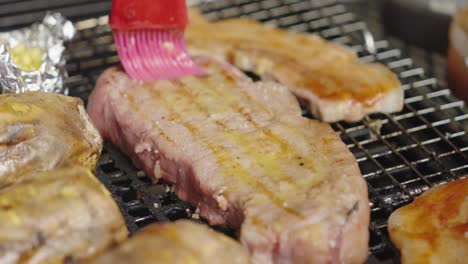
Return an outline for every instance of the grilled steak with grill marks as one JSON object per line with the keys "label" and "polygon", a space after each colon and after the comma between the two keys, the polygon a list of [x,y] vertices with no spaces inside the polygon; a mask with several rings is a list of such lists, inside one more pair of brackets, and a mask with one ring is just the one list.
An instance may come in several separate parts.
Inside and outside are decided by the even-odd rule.
{"label": "grilled steak with grill marks", "polygon": [[123,243],[113,250],[109,251],[92,261],[85,261],[82,263],[91,264],[127,264],[131,263],[138,264],[199,264],[214,263],[237,264],[246,264],[250,263],[248,255],[244,248],[240,244],[228,237],[214,231],[203,225],[190,222],[186,220],[180,220],[172,223],[154,224],[147,227],[128,240]]}
{"label": "grilled steak with grill marks", "polygon": [[269,27],[250,19],[240,18],[230,19],[213,22],[208,22],[195,10],[191,10],[191,23],[186,32],[187,44],[191,54],[215,56],[227,60],[243,70],[255,72],[264,79],[272,79],[286,85],[299,97],[305,100],[314,116],[326,122],[344,121],[358,121],[368,114],[376,112],[395,112],[402,110],[404,97],[400,82],[393,73],[381,64],[365,64],[359,61],[354,52],[327,41],[317,36],[309,34],[289,32],[285,30]]}
{"label": "grilled steak with grill marks", "polygon": [[112,68],[103,73],[89,99],[88,112],[103,137],[117,145],[130,156],[137,166],[144,169],[148,175],[174,183],[178,196],[194,205],[211,224],[226,224],[240,231],[240,239],[250,252],[255,263],[361,263],[366,259],[368,244],[369,205],[366,184],[360,173],[355,158],[328,124],[303,118],[296,99],[285,87],[275,83],[254,83],[231,66],[200,58],[197,62],[211,73],[204,77],[188,77],[176,80],[145,83],[131,80],[119,68]]}

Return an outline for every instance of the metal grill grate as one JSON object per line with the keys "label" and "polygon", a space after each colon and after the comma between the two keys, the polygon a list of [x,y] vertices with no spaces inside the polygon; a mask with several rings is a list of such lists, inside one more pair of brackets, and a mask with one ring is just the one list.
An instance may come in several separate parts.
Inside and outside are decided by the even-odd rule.
{"label": "metal grill grate", "polygon": [[[386,226],[388,216],[397,208],[408,203],[425,190],[440,183],[456,179],[468,174],[468,138],[466,134],[468,125],[468,112],[463,103],[452,96],[443,83],[426,75],[424,69],[413,65],[413,61],[402,50],[394,48],[386,40],[372,41],[365,23],[359,21],[353,13],[348,12],[346,6],[335,0],[233,0],[229,1],[214,1],[201,4],[199,8],[211,19],[241,16],[248,16],[264,22],[299,31],[315,32],[332,41],[349,46],[356,51],[362,60],[367,62],[376,61],[386,64],[400,77],[405,89],[405,107],[403,111],[392,115],[380,114],[371,115],[361,122],[351,123],[338,122],[332,125],[356,157],[362,172],[368,183],[372,211],[369,263],[398,262],[398,254],[389,241]],[[111,145],[106,145],[97,170],[98,177],[111,190],[123,213],[132,232],[154,221],[167,221],[183,218],[199,219],[192,207],[179,200],[171,190],[170,185],[164,183],[152,184],[146,176],[134,168],[129,160]],[[100,17],[108,10],[110,1],[68,0],[64,1],[47,1],[51,10],[56,9],[77,21],[78,37],[69,45],[67,54],[69,77],[67,83],[72,95],[86,99],[100,73],[106,68],[119,62],[105,15]],[[0,11],[0,16],[7,16],[13,20],[0,20],[0,27],[10,27],[40,19],[44,8],[27,11],[27,3],[36,2],[22,0],[13,14]],[[0,0],[0,10],[12,5],[10,0]],[[224,232],[234,235],[227,229],[219,228]],[[370,54],[373,46],[377,51]]]}

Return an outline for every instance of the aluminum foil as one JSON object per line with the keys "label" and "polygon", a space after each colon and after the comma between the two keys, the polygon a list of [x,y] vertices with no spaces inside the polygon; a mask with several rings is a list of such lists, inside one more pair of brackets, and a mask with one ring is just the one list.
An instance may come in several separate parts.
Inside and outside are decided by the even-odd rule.
{"label": "aluminum foil", "polygon": [[[67,20],[59,13],[47,13],[42,22],[34,24],[29,27],[17,30],[5,32],[0,32],[0,93],[18,93],[30,91],[41,91],[67,94],[68,92],[63,85],[64,79],[67,75],[65,68],[64,49],[65,51],[64,42],[72,39],[76,32],[75,28],[71,22]],[[27,49],[36,49],[42,51],[40,61],[40,65],[37,70],[29,70],[23,69],[14,62],[10,52],[19,45],[23,45]]]}

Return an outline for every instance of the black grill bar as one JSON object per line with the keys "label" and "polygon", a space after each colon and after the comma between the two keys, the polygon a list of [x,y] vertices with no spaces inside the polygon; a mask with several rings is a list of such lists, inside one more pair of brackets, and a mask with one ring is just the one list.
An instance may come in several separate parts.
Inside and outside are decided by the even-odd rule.
{"label": "black grill bar", "polygon": [[[463,177],[468,174],[468,135],[468,111],[463,102],[453,97],[442,79],[436,79],[444,69],[443,60],[426,52],[407,46],[395,39],[383,40],[377,13],[371,9],[367,11],[370,25],[363,22],[341,2],[336,0],[257,0],[195,1],[207,18],[214,20],[232,17],[246,16],[263,22],[292,30],[314,33],[341,45],[345,45],[354,50],[363,62],[379,62],[385,64],[399,76],[405,93],[405,106],[402,112],[391,114],[373,114],[357,123],[338,122],[331,125],[354,155],[368,184],[371,207],[370,244],[369,263],[399,263],[399,253],[390,242],[386,228],[389,215],[398,208],[409,203],[425,190],[436,185]],[[85,102],[97,79],[104,69],[119,63],[111,32],[107,24],[107,16],[111,0],[24,0],[18,1],[0,0],[0,30],[22,26],[41,19],[46,10],[59,11],[76,22],[78,32],[74,41],[67,46],[67,68],[70,76],[66,82],[72,95],[82,98]],[[133,232],[153,222],[187,218],[200,222],[204,222],[189,204],[178,199],[170,185],[162,182],[155,184],[142,172],[137,170],[128,159],[112,145],[106,144],[97,169],[97,176],[112,193],[128,223],[129,229]],[[232,230],[218,227],[217,229],[234,237]],[[375,42],[366,35],[370,28]],[[372,7],[378,6],[377,1],[370,1]]]}

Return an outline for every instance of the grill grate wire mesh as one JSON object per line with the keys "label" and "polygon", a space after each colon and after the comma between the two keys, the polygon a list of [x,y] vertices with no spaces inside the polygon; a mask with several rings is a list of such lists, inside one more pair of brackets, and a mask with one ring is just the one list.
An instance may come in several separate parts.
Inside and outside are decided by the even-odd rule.
{"label": "grill grate wire mesh", "polygon": [[[438,184],[463,177],[468,174],[468,139],[467,135],[468,121],[468,112],[463,102],[453,97],[443,82],[426,74],[424,68],[415,65],[414,60],[406,54],[407,49],[394,48],[394,41],[378,40],[374,41],[376,52],[369,52],[369,47],[365,45],[367,28],[345,5],[335,0],[233,0],[229,1],[211,1],[202,3],[198,6],[209,19],[220,19],[230,17],[247,16],[264,22],[293,30],[316,33],[327,39],[349,47],[356,51],[362,61],[384,63],[400,77],[405,91],[405,106],[402,112],[391,114],[372,114],[360,122],[352,123],[339,122],[331,124],[355,156],[368,185],[371,204],[370,247],[369,263],[399,263],[398,253],[389,241],[385,225],[389,215],[396,209],[410,202],[425,190]],[[112,145],[106,144],[97,169],[97,176],[111,191],[127,221],[129,229],[133,232],[150,223],[157,221],[168,221],[184,218],[189,218],[203,222],[189,204],[178,199],[169,184],[163,183],[153,184],[142,172],[135,169],[129,160]],[[84,0],[68,0],[64,1],[47,1],[47,9],[54,9],[75,20],[78,31],[76,39],[68,45],[67,64],[69,75],[67,82],[71,95],[81,97],[85,102],[99,75],[106,68],[119,63],[111,33],[108,27],[106,14],[110,6],[110,1]],[[7,29],[39,20],[45,11],[44,4],[40,5],[35,1],[21,1],[0,0],[0,28]],[[234,232],[222,227],[214,227],[233,236]]]}

